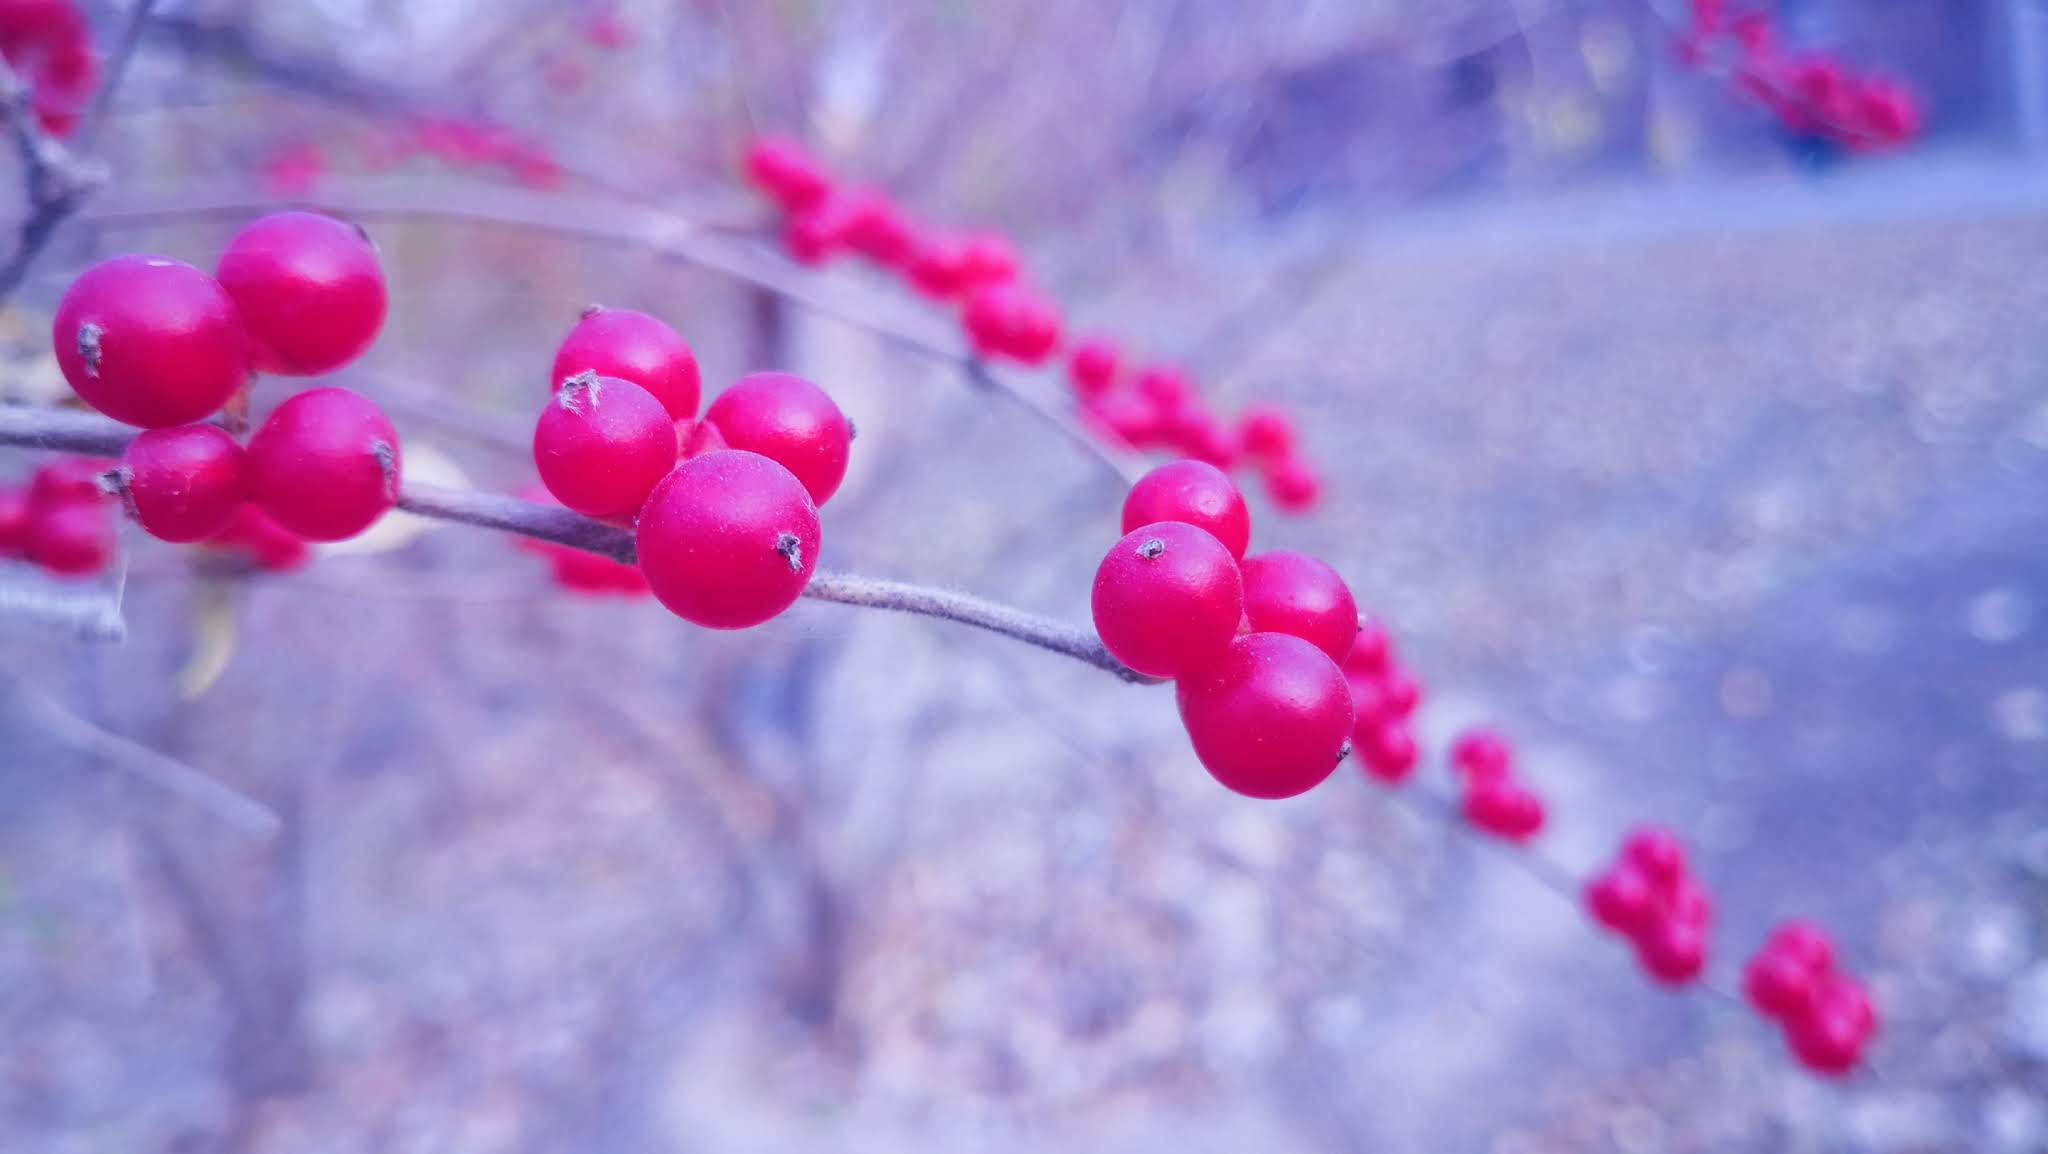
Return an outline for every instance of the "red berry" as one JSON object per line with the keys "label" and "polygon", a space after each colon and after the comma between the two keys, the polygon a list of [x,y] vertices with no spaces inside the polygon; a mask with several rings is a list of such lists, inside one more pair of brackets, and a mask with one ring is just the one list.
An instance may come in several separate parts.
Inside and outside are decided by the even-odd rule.
{"label": "red berry", "polygon": [[1812,969],[1797,957],[1773,951],[1766,947],[1750,959],[1744,968],[1743,987],[1745,996],[1757,1010],[1767,1016],[1790,1022],[1807,1016],[1825,973]]}
{"label": "red berry", "polygon": [[1350,651],[1359,628],[1357,607],[1346,584],[1333,568],[1316,558],[1297,552],[1277,550],[1244,558],[1245,611],[1255,630],[1290,634],[1308,640],[1336,660],[1345,657]]}
{"label": "red berry", "polygon": [[1321,476],[1305,459],[1298,456],[1290,456],[1268,467],[1264,475],[1267,493],[1276,506],[1284,512],[1301,513],[1313,509],[1320,501],[1322,486]]}
{"label": "red berry", "polygon": [[1119,369],[1119,355],[1114,344],[1104,338],[1095,338],[1078,343],[1071,352],[1069,362],[1069,374],[1075,393],[1084,399],[1101,396],[1109,391],[1114,385]]}
{"label": "red berry", "polygon": [[1789,921],[1775,928],[1763,946],[1766,951],[1786,956],[1816,973],[1826,973],[1833,969],[1835,962],[1834,952],[1831,941],[1823,930],[1807,922]]}
{"label": "red berry", "polygon": [[1342,662],[1346,670],[1369,674],[1377,674],[1389,669],[1392,659],[1392,644],[1385,627],[1376,620],[1361,620],[1351,647]]}
{"label": "red berry", "polygon": [[843,237],[848,246],[880,264],[891,266],[902,265],[910,259],[915,243],[908,224],[886,196],[875,190],[857,189],[845,195],[839,203],[839,211],[844,214]]}
{"label": "red berry", "polygon": [[637,384],[584,372],[568,379],[538,417],[533,440],[533,455],[543,484],[564,506],[590,517],[608,517],[636,512],[656,483],[674,467],[678,454],[676,425],[658,399]]}
{"label": "red berry", "polygon": [[217,267],[218,282],[239,309],[250,339],[255,368],[296,377],[332,372],[356,359],[372,344],[381,329],[387,309],[386,283],[377,253],[366,234],[351,224],[317,213],[289,211],[263,217],[242,228],[229,243]]}
{"label": "red berry", "polygon": [[1713,913],[1712,897],[1707,890],[1690,877],[1680,879],[1666,899],[1666,916],[1704,929],[1711,924]]}
{"label": "red berry", "polygon": [[967,290],[969,282],[965,248],[955,240],[943,237],[925,237],[915,245],[906,270],[911,284],[925,295],[938,299],[949,299]]}
{"label": "red berry", "polygon": [[708,628],[737,629],[756,625],[778,615],[799,597],[816,566],[821,539],[817,510],[802,483],[782,465],[757,453],[723,449],[681,464],[655,487],[640,515],[636,532],[639,565],[656,597],[677,616]]}
{"label": "red berry", "polygon": [[1585,896],[1588,909],[1601,925],[1624,936],[1634,937],[1646,931],[1658,917],[1658,896],[1652,884],[1633,866],[1624,863],[1616,865],[1587,884]]}
{"label": "red berry", "polygon": [[1177,686],[1178,709],[1200,762],[1223,786],[1246,796],[1275,799],[1299,795],[1327,779],[1341,759],[1353,727],[1353,715],[1342,673],[1326,654],[1299,638],[1277,633],[1251,633],[1232,640],[1222,657],[1199,672],[1182,677]]}
{"label": "red berry", "polygon": [[195,422],[220,408],[247,381],[246,334],[233,301],[214,279],[195,267],[160,256],[123,256],[94,265],[74,281],[59,304],[52,325],[54,350],[61,370],[74,391],[97,410],[126,424],[159,427]]}
{"label": "red berry", "polygon": [[1248,407],[1240,417],[1239,438],[1244,451],[1247,455],[1259,460],[1278,461],[1289,458],[1293,453],[1295,442],[1295,433],[1292,421],[1281,409],[1268,404],[1256,404]]}
{"label": "red berry", "polygon": [[25,534],[24,551],[27,559],[53,574],[68,577],[83,577],[101,572],[113,561],[116,549],[115,526],[110,511],[100,503],[73,501],[34,508]]}
{"label": "red berry", "polygon": [[1174,420],[1174,435],[1179,448],[1189,457],[1225,470],[1232,469],[1236,465],[1237,449],[1236,441],[1217,419],[1203,410],[1182,411]]}
{"label": "red berry", "polygon": [[746,154],[745,165],[748,178],[774,200],[785,212],[796,213],[811,210],[828,198],[831,190],[830,181],[821,166],[798,144],[787,139],[768,137],[753,141]]}
{"label": "red berry", "polygon": [[842,240],[841,219],[829,209],[829,205],[806,211],[789,219],[783,230],[784,245],[792,258],[802,264],[814,266],[823,264],[833,255]]}
{"label": "red berry", "polygon": [[1188,375],[1178,367],[1169,365],[1150,365],[1143,368],[1136,374],[1133,384],[1138,393],[1163,410],[1171,410],[1194,399],[1194,388]]}
{"label": "red berry", "polygon": [[1507,777],[1512,772],[1513,748],[1505,737],[1493,729],[1480,726],[1468,729],[1456,737],[1448,750],[1451,763],[1467,780],[1476,781]]}
{"label": "red berry", "polygon": [[100,484],[100,478],[115,462],[100,458],[80,456],[64,456],[46,462],[36,469],[31,479],[28,494],[31,505],[40,508],[69,503],[97,503],[113,499],[112,495]]}
{"label": "red berry", "polygon": [[1156,467],[1134,484],[1122,508],[1122,528],[1127,532],[1144,525],[1166,521],[1182,522],[1206,530],[1226,547],[1234,558],[1242,559],[1250,537],[1250,514],[1242,495],[1226,473],[1204,462],[1183,460]]}
{"label": "red berry", "polygon": [[1662,917],[1652,922],[1636,939],[1638,958],[1644,968],[1653,978],[1667,985],[1681,985],[1696,979],[1704,969],[1707,949],[1705,933],[1702,928],[1674,918]]}
{"label": "red berry", "polygon": [[311,559],[311,551],[302,538],[285,528],[254,503],[245,503],[239,507],[226,526],[206,541],[207,546],[242,553],[259,569],[276,572],[296,570]]}
{"label": "red berry", "polygon": [[360,534],[395,504],[399,494],[401,458],[397,432],[380,408],[363,396],[342,388],[322,387],[295,394],[276,408],[252,436],[247,450],[250,497],[280,524],[301,538],[317,541],[341,540]]}
{"label": "red berry", "polygon": [[782,372],[762,372],[743,377],[718,396],[707,410],[705,420],[715,426],[728,447],[760,454],[778,462],[798,477],[817,505],[825,504],[837,490],[846,473],[854,427],[826,392],[805,378]]}
{"label": "red berry", "polygon": [[1162,522],[1143,526],[1125,535],[1108,552],[1097,571],[1092,590],[1092,618],[1107,650],[1137,672],[1156,677],[1180,677],[1218,660],[1234,636],[1243,610],[1243,591],[1238,565],[1227,549],[1210,533],[1186,523]]}
{"label": "red berry", "polygon": [[1382,690],[1387,708],[1392,715],[1405,717],[1413,713],[1421,701],[1422,691],[1420,684],[1403,668],[1395,667],[1388,670],[1382,677]]}
{"label": "red berry", "polygon": [[985,357],[1006,356],[1027,364],[1037,364],[1046,359],[1057,345],[1060,333],[1059,315],[1049,301],[1018,284],[1005,281],[977,289],[969,297],[961,320],[978,355]]}
{"label": "red berry", "polygon": [[1104,434],[1133,448],[1143,448],[1157,436],[1160,426],[1160,415],[1155,407],[1142,398],[1127,392],[1114,392],[1088,400],[1083,412],[1088,421]]}
{"label": "red berry", "polygon": [[[1361,731],[1369,727],[1377,727],[1383,720],[1398,723],[1403,720],[1389,711],[1381,681],[1375,677],[1346,670],[1346,676],[1358,725]],[[1248,619],[1241,626],[1240,632],[1252,632]]]}
{"label": "red berry", "polygon": [[551,388],[557,388],[570,377],[585,371],[632,382],[655,396],[674,420],[696,417],[701,393],[700,371],[692,349],[672,327],[652,316],[638,311],[592,306],[566,336],[558,349],[551,372]]}
{"label": "red berry", "polygon": [[1419,748],[1412,734],[1406,725],[1395,719],[1373,719],[1357,714],[1354,694],[1354,747],[1367,773],[1379,780],[1389,784],[1398,784],[1411,774],[1419,760]]}
{"label": "red berry", "polygon": [[1682,846],[1673,833],[1658,827],[1642,827],[1630,833],[1623,843],[1621,854],[1623,859],[1633,865],[1661,892],[1670,893],[1686,873],[1686,857]]}
{"label": "red berry", "polygon": [[213,425],[189,425],[143,431],[125,449],[120,468],[122,494],[130,513],[145,532],[162,540],[181,543],[200,541],[224,529],[248,498],[244,449],[225,431]]}
{"label": "red berry", "polygon": [[1876,1014],[1862,986],[1847,977],[1835,977],[1822,981],[1804,1015],[1787,1022],[1788,1040],[1797,1059],[1809,1068],[1823,1074],[1838,1075],[1849,1073],[1861,1062],[1862,1051],[1877,1028]]}
{"label": "red berry", "polygon": [[26,489],[10,486],[0,486],[0,557],[19,554],[24,546],[31,513],[31,503]]}
{"label": "red berry", "polygon": [[706,420],[685,420],[674,423],[680,460],[690,460],[708,453],[729,447],[717,427]]}
{"label": "red berry", "polygon": [[1508,778],[1475,780],[1468,788],[1463,805],[1465,817],[1475,828],[1510,840],[1524,840],[1541,831],[1545,818],[1543,802],[1533,793]]}
{"label": "red berry", "polygon": [[1013,279],[1019,271],[1020,264],[1015,250],[1004,237],[993,233],[978,233],[963,238],[963,254],[970,283],[977,286],[998,283]]}

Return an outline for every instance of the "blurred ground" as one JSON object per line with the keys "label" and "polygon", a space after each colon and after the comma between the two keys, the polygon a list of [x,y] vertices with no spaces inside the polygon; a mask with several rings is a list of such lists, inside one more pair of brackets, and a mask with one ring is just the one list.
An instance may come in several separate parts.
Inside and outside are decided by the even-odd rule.
{"label": "blurred ground", "polygon": [[[1532,779],[1554,799],[1556,856],[1587,866],[1635,819],[1666,820],[1694,841],[1720,903],[1719,978],[1778,916],[1816,916],[1875,979],[1888,1023],[1873,1075],[1836,1090],[1803,1078],[1756,1019],[1714,996],[1659,994],[1569,908],[1488,852],[1346,774],[1300,802],[1255,806],[1214,789],[1182,746],[1169,697],[946,626],[809,604],[747,638],[709,637],[645,607],[565,603],[504,543],[456,531],[239,590],[240,650],[220,684],[187,705],[166,686],[188,644],[189,577],[138,579],[128,648],[95,653],[9,625],[8,662],[103,723],[264,795],[293,823],[280,846],[259,852],[154,796],[110,781],[13,713],[0,712],[0,1131],[6,1150],[507,1151],[887,1149],[1611,1151],[2048,1150],[2048,777],[2048,557],[2036,545],[2048,520],[2048,211],[1936,194],[1910,170],[1895,183],[1604,195],[1518,216],[1480,204],[1368,233],[1354,265],[1285,311],[1215,374],[1227,408],[1256,393],[1295,405],[1332,483],[1324,515],[1259,525],[1264,545],[1310,544],[1340,564],[1431,686],[1424,729],[1434,740],[1483,715],[1526,738]],[[862,430],[860,470],[826,519],[829,564],[965,587],[1077,619],[1119,495],[1066,445],[943,375],[817,321],[791,320],[798,361],[846,399]],[[668,304],[722,380],[747,354],[715,333],[740,307],[670,270],[631,270],[447,226],[443,249],[404,248],[399,294],[436,292],[436,266],[498,243],[543,271],[505,288],[534,297],[451,369],[434,331],[387,337],[373,368],[433,380],[513,414],[556,326],[538,319],[590,299]],[[1271,258],[1218,249],[1138,272],[1075,312],[1183,349],[1241,302]],[[440,434],[481,484],[517,483],[519,460]],[[2040,173],[1994,170],[2000,189],[2039,186]]]}

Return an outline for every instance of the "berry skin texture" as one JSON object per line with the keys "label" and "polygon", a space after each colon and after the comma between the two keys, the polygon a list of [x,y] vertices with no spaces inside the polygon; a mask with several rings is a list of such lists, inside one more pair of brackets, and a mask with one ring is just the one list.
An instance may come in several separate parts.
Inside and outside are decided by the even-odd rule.
{"label": "berry skin texture", "polygon": [[1328,778],[1344,755],[1354,719],[1342,672],[1326,654],[1299,638],[1277,633],[1251,633],[1233,640],[1221,658],[1197,674],[1182,678],[1176,687],[1179,711],[1201,764],[1225,787],[1252,798],[1277,799],[1303,794]]}
{"label": "berry skin texture", "polygon": [[1144,525],[1122,537],[1108,552],[1095,574],[1091,600],[1094,624],[1106,648],[1122,663],[1149,677],[1181,677],[1219,660],[1235,636],[1243,610],[1243,590],[1237,562],[1214,536],[1199,528],[1178,521]]}
{"label": "berry skin texture", "polygon": [[1351,651],[1358,629],[1358,610],[1349,589],[1335,570],[1317,558],[1293,551],[1277,550],[1244,558],[1245,611],[1255,631],[1288,633],[1307,640],[1338,661]]}
{"label": "berry skin texture", "polygon": [[169,542],[186,543],[207,539],[226,527],[248,498],[245,451],[229,434],[216,426],[199,424],[144,431],[126,447],[117,473],[124,501],[132,517],[150,535]]}
{"label": "berry skin texture", "polygon": [[233,300],[212,277],[188,264],[158,256],[122,256],[94,265],[74,281],[60,302],[52,324],[53,346],[61,371],[75,392],[92,407],[122,423],[148,428],[194,423],[221,408],[247,380],[247,337]]}
{"label": "berry skin texture", "polygon": [[701,397],[701,373],[692,349],[674,329],[656,317],[635,310],[591,307],[564,338],[555,356],[550,377],[552,390],[572,376],[587,371],[632,382],[655,396],[675,421],[696,417]]}
{"label": "berry skin texture", "polygon": [[284,375],[307,376],[330,372],[354,361],[372,344],[381,329],[387,310],[387,286],[374,246],[358,228],[340,220],[311,212],[293,211],[268,215],[244,227],[229,243],[218,265],[217,279],[239,310],[249,335],[256,369]]}
{"label": "berry skin texture", "polygon": [[817,510],[801,482],[782,465],[756,453],[724,449],[681,464],[655,487],[641,512],[636,533],[639,564],[656,598],[675,614],[698,625],[719,629],[741,629],[765,622],[795,603],[816,568],[821,536]]}
{"label": "berry skin texture", "polygon": [[1134,484],[1122,508],[1122,528],[1127,532],[1151,523],[1178,521],[1205,530],[1222,543],[1235,559],[1243,561],[1251,530],[1249,510],[1239,490],[1224,471],[1200,461],[1183,460],[1156,467]]}
{"label": "berry skin texture", "polygon": [[727,446],[769,457],[796,475],[816,504],[823,505],[835,494],[846,474],[854,426],[823,389],[803,377],[783,372],[762,372],[741,378],[717,397],[707,411],[704,420],[715,427]]}
{"label": "berry skin texture", "polygon": [[109,511],[100,503],[72,501],[35,510],[25,532],[24,552],[27,559],[49,572],[62,577],[83,577],[102,572],[112,563],[116,552],[115,527]]}
{"label": "berry skin texture", "polygon": [[362,395],[332,386],[297,393],[278,406],[252,436],[247,449],[250,498],[281,526],[303,540],[341,541],[363,532],[397,502],[402,461],[397,432],[382,410]]}
{"label": "berry skin texture", "polygon": [[535,426],[532,454],[544,486],[563,505],[586,516],[603,517],[635,513],[655,486],[675,465],[678,455],[676,424],[653,394],[628,381],[585,373],[571,377],[544,409]]}

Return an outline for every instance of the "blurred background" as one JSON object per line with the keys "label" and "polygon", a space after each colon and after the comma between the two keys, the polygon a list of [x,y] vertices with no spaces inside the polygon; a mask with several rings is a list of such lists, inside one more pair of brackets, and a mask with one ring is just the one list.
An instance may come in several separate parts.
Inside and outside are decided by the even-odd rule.
{"label": "blurred background", "polygon": [[[280,203],[314,203],[363,222],[392,276],[392,317],[368,358],[339,377],[394,413],[413,476],[509,493],[532,481],[528,439],[556,343],[589,301],[656,312],[695,345],[710,392],[752,368],[789,367],[818,379],[859,423],[852,474],[825,517],[825,565],[968,590],[1079,622],[1123,482],[1015,398],[1064,405],[1054,372],[993,393],[912,344],[959,348],[950,317],[867,269],[790,264],[737,159],[758,133],[789,135],[924,218],[1010,234],[1070,325],[1188,369],[1223,412],[1268,399],[1295,412],[1324,480],[1316,511],[1287,519],[1256,497],[1254,548],[1305,548],[1336,563],[1428,689],[1417,729],[1428,752],[1475,719],[1512,732],[1553,813],[1543,852],[1584,872],[1643,819],[1680,830],[1717,898],[1716,985],[1779,918],[1816,917],[1871,983],[1886,1023],[1869,1072],[1828,1084],[1799,1071],[1774,1031],[1725,995],[1659,991],[1561,895],[1348,767],[1304,799],[1254,804],[1217,789],[1186,749],[1169,694],[949,624],[812,603],[738,636],[693,629],[647,602],[561,590],[543,560],[487,532],[396,522],[291,574],[228,572],[130,534],[119,646],[0,618],[0,1150],[29,1152],[1000,1151],[2048,1151],[2048,1139],[2048,431],[2048,5],[2036,0],[1801,0],[1766,6],[1785,51],[1827,55],[1911,93],[1907,131],[1881,149],[1751,90],[1684,0],[1360,0],[1292,5],[1207,0],[187,1],[85,5],[97,53],[135,52],[89,148],[111,176],[43,251],[5,313],[10,400],[57,398],[47,314],[72,275],[110,253],[157,250],[207,267],[237,225]],[[136,778],[139,749],[176,759],[275,809],[282,830],[254,839]],[[26,476],[36,457],[0,449],[0,478]],[[40,587],[27,566],[0,562],[0,585]]]}

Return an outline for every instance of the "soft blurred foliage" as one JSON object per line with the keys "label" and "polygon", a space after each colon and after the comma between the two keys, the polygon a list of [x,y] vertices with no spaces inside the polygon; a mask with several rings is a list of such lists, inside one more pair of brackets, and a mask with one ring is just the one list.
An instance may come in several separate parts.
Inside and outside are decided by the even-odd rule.
{"label": "soft blurred foliage", "polygon": [[[348,382],[381,400],[440,479],[510,492],[532,480],[526,442],[554,344],[587,301],[656,311],[696,345],[713,389],[748,369],[787,365],[821,380],[860,424],[852,475],[824,519],[828,565],[971,590],[1078,621],[1122,494],[1097,463],[951,369],[687,258],[701,243],[851,312],[950,340],[948,322],[867,273],[782,270],[734,164],[751,132],[787,132],[932,219],[1008,230],[1074,322],[1188,366],[1229,411],[1256,397],[1288,403],[1330,476],[1322,513],[1288,522],[1257,505],[1256,541],[1328,555],[1427,681],[1426,745],[1481,717],[1516,732],[1557,817],[1549,852],[1583,869],[1642,818],[1681,829],[1720,899],[1719,983],[1772,922],[1797,912],[1829,923],[1885,1009],[1876,1073],[1833,1087],[1799,1074],[1771,1031],[1724,995],[1659,993],[1574,910],[1490,850],[1346,771],[1298,802],[1254,805],[1218,790],[1189,756],[1168,694],[944,623],[810,604],[739,636],[693,630],[646,603],[568,595],[539,558],[485,532],[413,525],[279,577],[226,573],[130,535],[124,646],[98,647],[0,619],[0,1148],[11,1151],[1330,1150],[1615,1151],[2048,1150],[2048,777],[2044,530],[2048,530],[2048,178],[2008,144],[2030,98],[2013,41],[2028,0],[1836,0],[1784,5],[1797,33],[1909,79],[1934,111],[1924,149],[1811,177],[1768,119],[1669,58],[1680,5],[1599,0],[1152,1],[163,1],[98,142],[114,181],[59,237],[7,318],[11,398],[50,396],[46,311],[69,277],[103,254],[150,248],[204,264],[263,205],[302,198],[356,215],[376,238],[394,285],[391,323]],[[122,774],[39,721],[28,691],[250,792],[286,819],[276,839],[252,840]],[[409,151],[454,124],[490,138],[472,164]],[[98,6],[96,36],[118,39],[122,7]]]}

